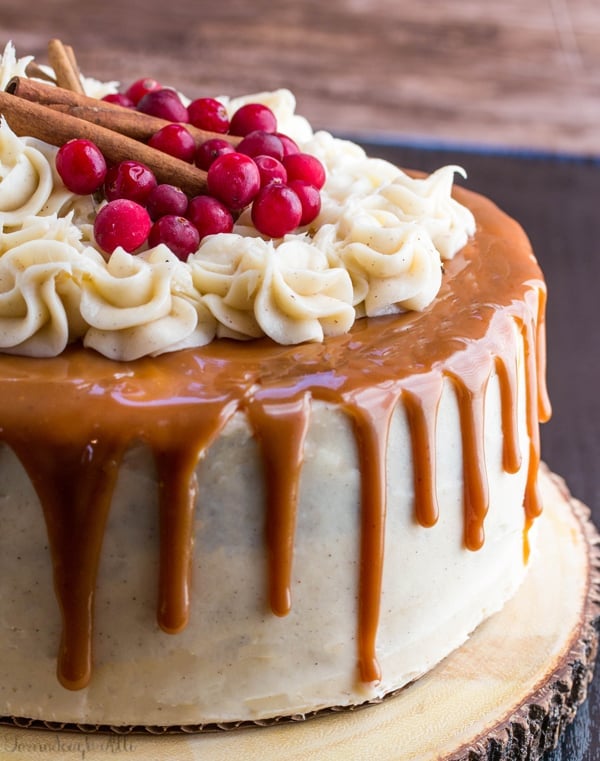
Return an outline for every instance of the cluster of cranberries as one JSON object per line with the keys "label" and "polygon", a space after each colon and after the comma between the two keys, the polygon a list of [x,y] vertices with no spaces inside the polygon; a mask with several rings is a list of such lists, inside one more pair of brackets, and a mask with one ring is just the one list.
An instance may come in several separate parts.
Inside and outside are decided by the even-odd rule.
{"label": "cluster of cranberries", "polygon": [[[231,231],[241,211],[251,205],[251,221],[262,235],[278,238],[313,221],[321,209],[320,191],[325,181],[325,170],[318,158],[302,152],[291,138],[277,131],[276,117],[267,106],[255,102],[242,106],[229,118],[223,104],[213,98],[198,98],[185,107],[175,90],[162,87],[156,80],[146,78],[134,82],[126,92],[106,96],[106,100],[170,121],[149,139],[149,145],[182,160],[192,163],[207,172],[207,193],[190,198],[178,187],[158,182],[150,168],[133,160],[110,166],[97,146],[87,139],[73,139],[62,146],[57,153],[56,168],[66,187],[74,193],[83,194],[103,193],[107,201],[96,217],[94,228],[96,242],[109,255],[118,245],[132,253],[147,242],[151,247],[163,242],[180,258],[185,259],[206,235]],[[216,133],[239,136],[242,140],[235,146],[229,141],[215,136],[198,145],[185,124]]]}

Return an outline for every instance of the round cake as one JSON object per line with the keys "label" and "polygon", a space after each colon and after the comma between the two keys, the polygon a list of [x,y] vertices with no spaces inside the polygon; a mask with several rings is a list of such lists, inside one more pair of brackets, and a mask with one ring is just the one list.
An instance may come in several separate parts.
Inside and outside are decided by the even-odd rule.
{"label": "round cake", "polygon": [[[418,678],[461,644],[484,619],[502,608],[524,579],[542,507],[538,493],[539,423],[550,415],[544,384],[544,281],[523,230],[488,199],[452,185],[453,166],[426,178],[366,157],[359,147],[312,130],[292,110],[289,92],[223,101],[233,114],[241,102],[267,102],[305,152],[317,156],[327,171],[320,214],[311,224],[275,241],[254,229],[243,210],[233,232],[207,236],[184,262],[160,245],[132,253],[118,249],[109,257],[97,246],[91,228],[104,200],[70,194],[55,171],[56,146],[12,133],[8,111],[0,128],[0,434],[2,528],[0,544],[0,716],[82,725],[204,728],[301,715],[378,700]],[[3,88],[15,76],[26,78],[26,64],[6,48],[0,70]],[[87,95],[102,96],[100,84],[85,80]],[[51,169],[43,196],[44,169],[41,155]],[[32,175],[36,192],[25,192]]]}

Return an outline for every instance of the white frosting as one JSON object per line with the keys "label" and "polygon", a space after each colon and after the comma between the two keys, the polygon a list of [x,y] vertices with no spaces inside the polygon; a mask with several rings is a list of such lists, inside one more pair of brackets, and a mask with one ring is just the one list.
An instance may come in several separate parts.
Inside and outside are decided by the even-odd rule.
{"label": "white frosting", "polygon": [[26,70],[29,63],[33,60],[33,56],[24,57],[17,60],[15,49],[13,44],[10,41],[5,47],[3,54],[0,58],[0,89],[5,90],[10,80],[16,76],[26,76]]}
{"label": "white frosting", "polygon": [[61,183],[54,168],[54,158],[56,149],[32,138],[18,138],[12,133],[3,116],[0,122],[0,221],[4,227],[14,228],[22,225],[26,219],[32,215],[43,216],[65,210],[73,196]]}
{"label": "white frosting", "polygon": [[[327,180],[322,192],[322,212],[310,226],[277,240],[263,239],[252,225],[248,210],[242,214],[232,233],[206,237],[185,263],[178,260],[164,245],[132,254],[119,250],[106,259],[93,241],[94,198],[75,196],[64,187],[55,169],[56,148],[29,137],[17,138],[3,119],[0,125],[0,326],[0,350],[48,357],[61,352],[69,341],[81,338],[86,345],[111,358],[125,360],[206,344],[218,336],[245,339],[267,336],[283,345],[314,341],[349,331],[356,318],[424,308],[434,299],[440,287],[442,259],[451,258],[465,243],[476,227],[471,213],[451,198],[453,176],[459,167],[444,167],[428,177],[415,179],[384,160],[368,158],[361,147],[321,131],[314,134],[307,120],[295,113],[295,98],[287,89],[223,100],[230,113],[247,102],[265,102],[276,114],[279,130],[294,138],[302,150],[316,155],[326,167]],[[14,75],[24,76],[29,58],[17,60],[10,44],[0,59],[0,80],[5,83]],[[84,78],[85,90],[96,98],[116,89],[117,85]],[[31,272],[17,270],[23,261]]]}
{"label": "white frosting", "polygon": [[215,335],[215,321],[192,284],[190,269],[164,245],[159,246],[135,257],[120,248],[113,253],[106,264],[102,259],[93,271],[87,269],[82,275],[81,315],[90,326],[84,337],[84,344],[107,356],[119,359],[132,359],[148,354],[158,354],[166,350],[174,350],[208,343]]}
{"label": "white frosting", "polygon": [[266,334],[281,344],[293,344],[308,341],[321,341],[325,336],[348,331],[354,321],[354,311],[351,305],[352,285],[348,271],[339,267],[330,267],[325,253],[299,236],[289,236],[278,246],[261,238],[247,238],[237,235],[212,236],[199,253],[189,259],[197,289],[205,293],[204,301],[221,327],[219,334],[231,337],[255,337]]}

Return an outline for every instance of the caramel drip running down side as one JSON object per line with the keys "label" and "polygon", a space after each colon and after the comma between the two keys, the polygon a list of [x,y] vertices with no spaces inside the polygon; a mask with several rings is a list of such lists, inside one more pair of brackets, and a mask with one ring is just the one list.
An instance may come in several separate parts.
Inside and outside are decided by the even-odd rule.
{"label": "caramel drip running down side", "polygon": [[160,547],[159,596],[157,608],[157,622],[162,630],[170,634],[176,634],[187,627],[190,614],[191,567],[194,547],[194,516],[196,508],[197,490],[196,468],[202,455],[217,437],[234,411],[234,406],[217,403],[204,405],[203,413],[195,431],[186,431],[182,441],[163,443],[159,448],[155,442],[153,449],[157,468],[159,497],[160,525]]}
{"label": "caramel drip running down side", "polygon": [[358,597],[358,666],[361,680],[366,683],[380,681],[381,673],[376,650],[376,641],[379,618],[383,570],[387,500],[387,446],[389,430],[393,413],[398,401],[398,394],[373,387],[360,395],[355,396],[348,405],[348,410],[353,420],[358,449],[361,478],[361,520],[360,571]]}
{"label": "caramel drip running down side", "polygon": [[543,423],[548,422],[552,414],[552,409],[547,387],[546,378],[546,316],[547,294],[543,287],[538,290],[537,332],[535,344],[535,348],[537,379],[538,413],[539,422]]}
{"label": "caramel drip running down side", "polygon": [[443,388],[443,376],[432,373],[428,377],[428,383],[420,383],[418,389],[414,391],[404,388],[402,399],[406,411],[411,440],[412,451],[414,493],[414,513],[416,521],[424,527],[432,527],[437,523],[439,516],[436,483],[436,435],[438,410]]}
{"label": "caramel drip running down side", "polygon": [[91,675],[95,587],[107,516],[122,455],[133,443],[145,442],[157,462],[161,533],[158,620],[166,631],[175,633],[184,628],[190,615],[202,615],[202,611],[190,611],[190,564],[194,549],[194,512],[203,513],[195,489],[196,465],[236,412],[245,412],[260,443],[268,488],[265,522],[271,609],[284,616],[292,606],[291,585],[300,476],[313,398],[342,408],[353,421],[361,472],[360,567],[357,594],[358,665],[362,681],[373,682],[381,677],[376,645],[380,612],[386,514],[387,434],[396,405],[404,404],[412,443],[416,522],[431,527],[438,518],[436,487],[436,426],[442,385],[452,383],[458,400],[464,452],[465,545],[473,551],[482,545],[489,498],[484,453],[486,388],[494,370],[500,382],[504,469],[514,473],[520,460],[517,421],[515,331],[523,337],[527,431],[530,449],[525,500],[525,532],[541,509],[537,488],[537,471],[540,460],[538,424],[551,413],[545,389],[544,322],[545,290],[542,275],[521,227],[482,197],[457,188],[456,197],[474,211],[478,224],[477,235],[445,266],[441,289],[433,304],[423,312],[358,320],[349,333],[317,343],[282,348],[265,339],[242,343],[219,339],[204,347],[119,364],[75,345],[54,359],[0,356],[0,440],[15,451],[36,489],[46,521],[63,630],[58,669],[62,685],[74,689],[85,687]]}
{"label": "caramel drip running down side", "polygon": [[[525,517],[523,557],[526,563],[530,556],[529,531],[536,517],[540,515],[543,508],[538,483],[538,473],[541,457],[539,423],[550,418],[551,411],[545,383],[545,364],[544,321],[546,297],[545,291],[541,289],[536,293],[526,293],[526,301],[530,304],[531,312],[536,315],[536,319],[523,320],[521,326],[522,339],[525,345],[527,430],[529,438],[529,461],[524,501]],[[537,304],[532,302],[537,296]]]}
{"label": "caramel drip running down side", "polygon": [[538,411],[539,405],[539,385],[537,381],[537,360],[535,352],[535,326],[529,321],[524,321],[522,327],[522,336],[525,347],[527,414],[527,431],[529,438],[529,459],[527,481],[524,502],[527,528],[531,525],[534,519],[542,513],[541,497],[539,492],[537,475],[540,461],[540,440]]}
{"label": "caramel drip running down side", "polygon": [[522,461],[518,435],[518,399],[517,388],[518,362],[515,350],[507,347],[507,357],[496,356],[495,368],[498,376],[500,388],[503,438],[503,466],[506,473],[514,474],[519,471]]}
{"label": "caramel drip running down side", "polygon": [[[529,531],[535,519],[542,512],[542,506],[538,483],[538,472],[541,459],[539,423],[549,421],[551,414],[551,407],[546,384],[546,346],[545,327],[546,291],[541,287],[537,292],[537,321],[523,324],[523,338],[526,349],[526,384],[528,400],[527,405],[527,426],[529,437],[530,456],[524,505],[525,511],[524,546],[523,551],[524,563],[528,562],[530,555]],[[530,303],[533,295],[530,291],[525,297]]]}
{"label": "caramel drip running down side", "polygon": [[484,543],[484,522],[489,506],[489,491],[484,444],[485,395],[490,375],[489,363],[482,364],[479,368],[465,368],[459,373],[454,372],[449,374],[455,389],[458,403],[462,443],[463,477],[464,543],[466,548],[473,551],[480,549]]}
{"label": "caramel drip running down side", "polygon": [[81,689],[89,683],[92,672],[92,649],[95,588],[104,531],[122,455],[121,447],[113,442],[94,440],[80,447],[70,444],[56,445],[50,449],[31,447],[30,442],[11,441],[12,447],[24,464],[44,509],[51,554],[54,562],[54,584],[63,624],[57,667],[58,679],[63,686],[72,690]]}
{"label": "caramel drip running down side", "polygon": [[193,545],[194,516],[197,493],[195,470],[198,457],[191,455],[187,447],[175,451],[156,455],[159,490],[160,536],[159,596],[157,614],[157,621],[162,630],[171,634],[179,633],[187,626],[189,619],[191,568]]}
{"label": "caramel drip running down side", "polygon": [[269,599],[272,612],[278,616],[285,616],[290,612],[292,605],[292,578],[295,531],[300,478],[304,453],[304,444],[310,418],[310,397],[306,393],[288,402],[254,399],[248,405],[249,418],[256,437],[260,443],[264,465],[267,493],[266,518],[266,540],[268,559]]}

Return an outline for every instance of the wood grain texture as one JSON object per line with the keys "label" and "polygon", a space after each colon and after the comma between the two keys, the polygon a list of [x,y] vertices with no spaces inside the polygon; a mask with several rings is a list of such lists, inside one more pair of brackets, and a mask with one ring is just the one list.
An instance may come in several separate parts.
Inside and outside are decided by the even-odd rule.
{"label": "wood grain texture", "polygon": [[75,47],[84,74],[122,80],[124,68],[132,79],[147,74],[180,86],[191,95],[251,92],[261,88],[291,87],[297,94],[301,109],[315,124],[336,131],[366,135],[385,134],[411,140],[432,139],[473,144],[503,145],[600,155],[600,6],[596,0],[506,0],[500,4],[478,0],[288,0],[247,2],[243,0],[174,0],[166,5],[155,0],[104,1],[92,5],[69,0],[46,0],[36,6],[34,13],[25,12],[19,0],[3,0],[0,9],[0,27],[5,38],[12,38],[22,52],[44,57],[47,39],[56,35]]}

